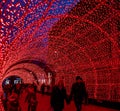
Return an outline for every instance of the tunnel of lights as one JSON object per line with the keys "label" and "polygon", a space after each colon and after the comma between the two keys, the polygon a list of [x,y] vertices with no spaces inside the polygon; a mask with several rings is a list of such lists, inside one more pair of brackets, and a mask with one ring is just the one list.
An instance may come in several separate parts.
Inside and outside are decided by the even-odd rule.
{"label": "tunnel of lights", "polygon": [[0,57],[0,80],[1,86],[5,78],[15,75],[20,77],[27,83],[31,83],[35,81],[39,86],[40,82],[39,81],[42,75],[47,79],[50,73],[54,78],[56,83],[59,79],[63,79],[68,93],[70,92],[70,89],[76,75],[80,75],[86,83],[87,90],[90,98],[101,100],[120,102],[120,4],[119,0],[67,0],[28,0],[22,0],[18,1],[10,0],[3,0],[2,5],[3,9],[1,9],[2,13],[1,21],[2,25],[1,31],[2,37],[0,40],[0,50],[1,48]]}

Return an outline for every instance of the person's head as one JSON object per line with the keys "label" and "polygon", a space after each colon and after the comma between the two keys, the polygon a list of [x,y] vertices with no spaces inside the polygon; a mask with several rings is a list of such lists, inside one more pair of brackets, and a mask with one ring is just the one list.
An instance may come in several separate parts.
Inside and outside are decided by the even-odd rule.
{"label": "person's head", "polygon": [[79,76],[76,76],[76,82],[80,83],[81,82],[84,80]]}
{"label": "person's head", "polygon": [[16,95],[17,94],[14,89],[12,89],[11,94],[12,95]]}
{"label": "person's head", "polygon": [[59,80],[58,82],[58,86],[59,88],[63,88],[64,87],[64,83],[63,80]]}
{"label": "person's head", "polygon": [[28,91],[32,93],[34,92],[34,87],[30,84],[28,87]]}
{"label": "person's head", "polygon": [[16,87],[18,90],[21,86],[21,85],[20,83],[16,84],[15,88]]}

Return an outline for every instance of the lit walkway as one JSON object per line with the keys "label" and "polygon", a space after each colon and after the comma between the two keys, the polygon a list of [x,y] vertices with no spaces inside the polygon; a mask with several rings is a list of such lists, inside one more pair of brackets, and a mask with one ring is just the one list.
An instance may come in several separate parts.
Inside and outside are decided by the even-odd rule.
{"label": "lit walkway", "polygon": [[[37,94],[37,98],[38,102],[37,111],[52,111],[50,107],[50,96],[45,95]],[[90,104],[88,105],[83,105],[83,107],[82,111],[119,111],[117,110],[111,109],[102,107],[96,106]],[[24,99],[26,95],[27,94],[23,94],[20,101],[21,101],[20,104],[21,102],[22,111],[27,111],[27,103],[24,102]],[[65,105],[65,107],[64,111],[76,111],[75,107],[73,102],[72,101],[70,105]]]}

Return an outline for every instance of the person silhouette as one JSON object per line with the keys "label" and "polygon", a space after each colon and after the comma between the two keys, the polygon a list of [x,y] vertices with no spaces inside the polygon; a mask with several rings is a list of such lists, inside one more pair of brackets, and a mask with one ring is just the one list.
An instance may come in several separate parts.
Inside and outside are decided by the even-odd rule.
{"label": "person silhouette", "polygon": [[28,104],[28,111],[36,111],[38,102],[37,99],[36,93],[34,88],[33,85],[29,85],[28,88],[28,93],[25,99],[25,102],[29,103]]}
{"label": "person silhouette", "polygon": [[64,100],[68,99],[67,98],[66,90],[64,86],[64,84],[62,80],[60,80],[57,85],[54,86],[52,90],[51,97],[51,102],[50,100],[51,104],[51,108],[52,107],[54,111],[62,111],[64,108]]}
{"label": "person silhouette", "polygon": [[8,96],[7,109],[7,111],[21,111],[21,108],[19,104],[19,95],[13,90],[12,89],[11,95]]}
{"label": "person silhouette", "polygon": [[73,98],[77,111],[81,111],[82,107],[82,103],[85,98],[86,101],[87,95],[87,94],[84,81],[83,80],[80,76],[78,76],[76,77],[76,81],[77,82],[73,83],[71,90],[70,97],[70,102],[72,98]]}

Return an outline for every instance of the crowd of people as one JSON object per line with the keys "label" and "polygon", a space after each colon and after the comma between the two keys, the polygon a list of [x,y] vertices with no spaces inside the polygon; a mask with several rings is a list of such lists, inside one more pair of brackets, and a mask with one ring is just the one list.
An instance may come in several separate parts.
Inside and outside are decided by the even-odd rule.
{"label": "crowd of people", "polygon": [[5,111],[22,111],[20,105],[20,101],[19,101],[21,97],[22,92],[23,94],[24,89],[27,93],[25,100],[26,103],[28,103],[28,111],[36,111],[37,102],[36,95],[37,86],[33,83],[33,84],[23,85],[18,83],[18,84],[12,86],[11,84],[6,85],[3,89],[3,94],[2,92],[1,98],[4,108]]}
{"label": "crowd of people", "polygon": [[[82,107],[82,104],[85,99],[86,104],[87,103],[87,99],[88,97],[84,82],[80,76],[77,76],[76,78],[76,82],[74,83],[73,84],[71,88],[71,92],[69,96],[66,92],[66,88],[65,88],[63,80],[60,80],[57,84],[52,87],[52,90],[50,94],[50,104],[53,111],[63,111],[64,107],[64,102],[65,100],[67,104],[71,104],[70,103],[73,98],[76,107],[76,111],[81,111]],[[6,88],[5,86],[2,96],[1,94],[1,98],[5,111],[22,111],[20,106],[19,99],[24,90],[28,91],[27,92],[27,94],[25,98],[25,101],[28,105],[28,111],[36,111],[38,103],[36,95],[37,93],[37,88],[36,84],[32,83],[34,84],[30,84],[25,87],[21,86],[21,84],[17,84],[13,86],[9,85],[8,84]],[[44,92],[45,84],[42,84],[41,87],[41,93],[44,94]]]}
{"label": "crowd of people", "polygon": [[19,99],[21,88],[20,84],[18,84],[14,85],[14,87],[10,84],[6,85],[5,85],[3,89],[3,94],[2,92],[1,98],[4,108],[5,111],[21,111],[21,109],[19,105]]}

